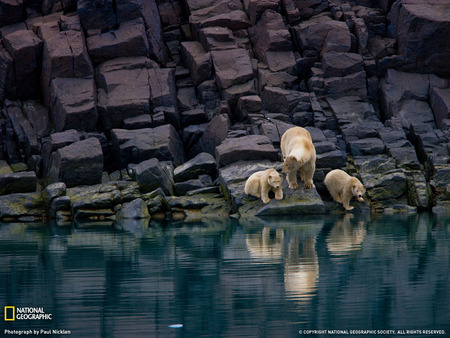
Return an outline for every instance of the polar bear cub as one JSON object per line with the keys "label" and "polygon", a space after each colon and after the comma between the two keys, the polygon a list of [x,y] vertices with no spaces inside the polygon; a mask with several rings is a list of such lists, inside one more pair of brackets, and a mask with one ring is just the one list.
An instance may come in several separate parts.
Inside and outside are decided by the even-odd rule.
{"label": "polar bear cub", "polygon": [[283,199],[283,193],[281,185],[282,181],[282,177],[280,175],[275,169],[271,168],[263,171],[259,171],[252,174],[247,180],[245,186],[245,194],[250,195],[260,198],[264,203],[268,203],[270,199],[268,195],[270,190],[275,193],[275,198],[279,200]]}
{"label": "polar bear cub", "polygon": [[335,201],[343,204],[344,208],[347,210],[351,210],[355,207],[349,205],[350,201],[352,197],[356,197],[359,202],[363,202],[364,200],[362,197],[366,190],[363,184],[355,177],[350,176],[344,170],[336,169],[329,172],[325,177],[324,182],[328,190]]}
{"label": "polar bear cub", "polygon": [[287,130],[283,135],[281,139],[281,148],[284,160],[284,164],[282,170],[283,173],[287,173],[287,179],[290,189],[297,189],[299,186],[297,182],[297,171],[300,171],[300,176],[303,181],[306,188],[314,188],[313,177],[315,170],[316,152],[309,132],[305,129],[301,127],[294,127]]}

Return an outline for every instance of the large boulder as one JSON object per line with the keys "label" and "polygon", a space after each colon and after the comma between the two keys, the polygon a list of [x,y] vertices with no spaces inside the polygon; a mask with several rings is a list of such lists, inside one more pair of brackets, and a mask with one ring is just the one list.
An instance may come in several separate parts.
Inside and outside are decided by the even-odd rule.
{"label": "large boulder", "polygon": [[14,61],[16,88],[16,95],[18,99],[32,98],[36,98],[40,96],[39,84],[41,56],[43,43],[33,31],[29,30],[19,30],[5,36],[3,39],[3,43]]}
{"label": "large boulder", "polygon": [[132,166],[132,175],[138,184],[140,188],[140,190],[144,193],[150,192],[159,188],[163,190],[166,195],[173,195],[173,181],[171,176],[161,164],[157,158],[153,158]]}
{"label": "large boulder", "polygon": [[130,202],[124,204],[121,209],[117,212],[116,217],[116,219],[137,219],[148,218],[150,217],[147,206],[146,202],[140,198],[138,198]]}
{"label": "large boulder", "polygon": [[88,37],[86,40],[88,50],[94,64],[98,64],[104,61],[120,57],[141,56],[149,56],[149,47],[145,29],[142,19],[140,20],[134,20],[121,23],[118,29],[114,31]]}
{"label": "large boulder", "polygon": [[192,159],[186,162],[180,166],[176,167],[174,171],[174,178],[175,182],[181,182],[192,179],[196,179],[200,175],[208,175],[213,177],[216,176],[217,171],[215,158],[211,154],[203,152],[205,153],[201,153]]}
{"label": "large boulder", "polygon": [[103,156],[101,144],[97,138],[89,138],[85,140],[76,142],[59,149],[52,154],[49,178],[51,183],[57,182],[61,182],[65,183],[67,187],[72,187],[80,185],[93,185],[101,182],[103,170]]}
{"label": "large boulder", "polygon": [[164,125],[154,128],[148,128],[132,130],[118,129],[113,129],[111,132],[113,151],[116,156],[118,166],[124,168],[130,163],[139,163],[152,158],[157,158],[161,161],[173,161],[176,166],[181,165],[185,160],[183,145],[175,129],[172,125]]}
{"label": "large boulder", "polygon": [[396,1],[392,6],[390,13],[390,20],[391,24],[389,27],[390,34],[397,39],[398,53],[404,57],[404,63],[402,69],[422,73],[433,73],[439,76],[448,78],[450,75],[450,64],[447,62],[450,57],[450,39],[447,38],[450,34],[450,5],[447,1],[433,0],[403,0],[401,1]]}
{"label": "large boulder", "polygon": [[220,145],[216,147],[216,157],[218,168],[240,160],[261,160],[266,159],[274,161],[278,160],[278,152],[274,147],[268,137],[263,135],[250,135],[237,138],[225,139]]}
{"label": "large boulder", "polygon": [[58,132],[65,130],[74,129],[86,131],[95,131],[96,129],[98,115],[96,105],[96,99],[94,83],[93,79],[69,78],[56,78],[52,80],[51,93],[51,99],[50,104],[55,130]]}

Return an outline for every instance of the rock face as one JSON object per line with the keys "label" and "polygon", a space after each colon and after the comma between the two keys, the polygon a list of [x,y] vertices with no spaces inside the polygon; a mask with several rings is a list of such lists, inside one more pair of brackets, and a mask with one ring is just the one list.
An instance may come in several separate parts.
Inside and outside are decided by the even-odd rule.
{"label": "rock face", "polygon": [[[445,210],[449,203],[448,167],[450,162],[450,54],[450,4],[437,0],[355,1],[299,0],[213,0],[44,1],[0,0],[0,194],[5,194],[0,205],[0,220],[34,219],[46,215],[61,220],[109,219],[145,215],[145,211],[162,218],[231,213],[253,217],[334,211],[323,181],[329,170],[340,168],[356,176],[365,184],[371,209],[381,211],[394,205],[400,209]],[[285,199],[264,205],[242,193],[245,180],[254,170],[272,167],[281,170],[280,140],[284,132],[295,125],[309,129],[316,151],[315,189],[294,191],[285,188]],[[19,209],[14,203],[28,203]]]}

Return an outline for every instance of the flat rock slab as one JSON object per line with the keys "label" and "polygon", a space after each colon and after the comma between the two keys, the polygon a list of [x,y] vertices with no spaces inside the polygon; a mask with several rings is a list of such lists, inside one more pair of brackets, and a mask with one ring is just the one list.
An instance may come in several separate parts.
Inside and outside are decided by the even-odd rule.
{"label": "flat rock slab", "polygon": [[5,220],[16,219],[20,220],[23,216],[27,219],[36,218],[41,218],[45,213],[44,207],[43,200],[41,193],[19,193],[15,194],[11,194],[3,196],[0,196],[0,220]]}
{"label": "flat rock slab", "polygon": [[0,175],[0,195],[4,195],[14,193],[23,193],[32,192],[36,191],[37,179],[35,172],[29,171],[31,172],[21,172],[8,174],[4,175]]}

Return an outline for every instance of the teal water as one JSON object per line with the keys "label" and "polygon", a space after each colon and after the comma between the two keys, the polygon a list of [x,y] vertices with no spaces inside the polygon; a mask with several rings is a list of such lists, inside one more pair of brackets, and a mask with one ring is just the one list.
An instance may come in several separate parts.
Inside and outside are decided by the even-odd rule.
{"label": "teal water", "polygon": [[450,218],[425,214],[384,216],[383,215],[346,215],[335,216],[293,217],[289,219],[263,220],[251,222],[226,220],[203,223],[128,222],[111,224],[75,224],[66,228],[50,224],[0,224],[0,305],[2,312],[5,306],[40,308],[52,316],[51,320],[25,320],[5,321],[2,314],[0,336],[12,336],[24,330],[47,330],[39,336],[72,337],[365,337],[373,336],[442,337],[450,336]]}

